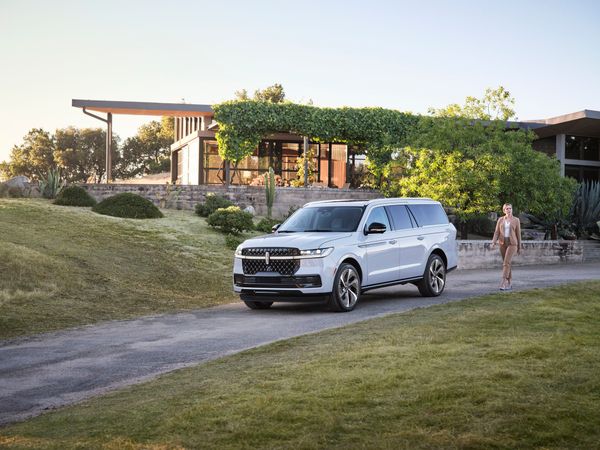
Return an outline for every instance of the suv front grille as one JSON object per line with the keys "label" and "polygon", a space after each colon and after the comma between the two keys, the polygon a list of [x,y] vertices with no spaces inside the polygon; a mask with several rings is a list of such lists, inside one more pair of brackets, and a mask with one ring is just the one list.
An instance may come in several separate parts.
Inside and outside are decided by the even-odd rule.
{"label": "suv front grille", "polygon": [[[289,276],[294,274],[300,269],[300,260],[296,259],[270,259],[273,256],[279,257],[284,256],[300,256],[300,251],[296,248],[275,247],[271,248],[248,248],[242,250],[242,256],[262,257],[259,259],[242,259],[242,265],[244,274],[253,275],[260,272],[271,272]],[[266,253],[269,253],[269,263],[267,264]]]}

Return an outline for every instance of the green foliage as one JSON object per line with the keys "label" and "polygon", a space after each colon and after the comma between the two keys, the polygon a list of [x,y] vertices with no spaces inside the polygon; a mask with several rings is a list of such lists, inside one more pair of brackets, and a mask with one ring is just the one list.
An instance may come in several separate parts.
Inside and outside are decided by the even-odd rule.
{"label": "green foliage", "polygon": [[589,181],[578,184],[572,207],[569,213],[570,219],[574,226],[576,232],[579,236],[583,236],[597,230],[600,219],[600,182],[596,181]]}
{"label": "green foliage", "polygon": [[227,234],[225,237],[225,241],[226,247],[232,250],[236,250],[236,249],[245,239],[242,237],[235,235],[231,234]]}
{"label": "green foliage", "polygon": [[163,117],[161,121],[153,121],[138,128],[137,136],[126,139],[122,148],[122,159],[119,165],[118,172],[121,177],[126,178],[147,174],[159,173],[168,171],[170,166],[170,146],[173,142],[174,137],[173,124],[173,118],[167,117]]}
{"label": "green foliage", "polygon": [[335,142],[353,144],[363,144],[368,155],[375,153],[385,143],[393,143],[400,146],[405,143],[408,130],[416,124],[418,117],[411,114],[380,108],[318,108],[313,106],[288,103],[275,103],[245,100],[247,101],[230,101],[214,106],[215,119],[219,124],[219,131],[217,135],[220,156],[235,163],[240,161],[253,152],[263,136],[278,132],[289,132],[309,137],[313,142]]}
{"label": "green foliage", "polygon": [[233,202],[221,196],[217,195],[213,193],[208,193],[205,198],[205,202],[200,204],[200,203],[195,206],[195,213],[202,217],[207,217],[218,209],[233,206]]}
{"label": "green foliage", "polygon": [[264,180],[265,186],[265,190],[267,209],[268,210],[267,215],[270,219],[272,214],[272,209],[276,193],[275,188],[276,183],[275,182],[275,176],[273,168],[269,167],[268,174],[265,174]]}
{"label": "green foliage", "polygon": [[4,198],[9,196],[9,188],[5,183],[1,183],[0,181],[0,198]]}
{"label": "green foliage", "polygon": [[[106,130],[99,128],[82,128],[69,127],[56,130],[54,137],[55,143],[54,160],[61,169],[67,181],[72,182],[92,182],[99,183],[105,175],[106,169]],[[120,162],[120,156],[118,148],[119,140],[118,136],[113,135],[112,150],[112,162],[116,167]]]}
{"label": "green foliage", "polygon": [[66,185],[66,181],[62,179],[61,174],[59,169],[50,169],[46,175],[47,176],[39,175],[39,190],[41,194],[44,198],[53,199],[57,196],[64,187]]}
{"label": "green foliage", "polygon": [[479,99],[471,96],[467,97],[463,106],[457,104],[453,104],[441,109],[430,109],[430,113],[439,117],[463,117],[481,120],[501,120],[506,121],[515,118],[515,112],[513,108],[515,103],[514,99],[509,92],[504,87],[500,86],[496,89],[486,88],[483,98]]}
{"label": "green foliage", "polygon": [[91,207],[97,204],[96,200],[92,197],[90,195],[87,190],[82,187],[78,186],[71,185],[66,187],[60,191],[55,200],[54,204],[58,205],[67,206]]}
{"label": "green foliage", "polygon": [[315,149],[310,145],[308,149],[307,148],[306,159],[303,155],[297,158],[296,165],[297,173],[297,177],[295,180],[291,180],[291,185],[295,187],[304,187],[305,160],[307,164],[308,174],[307,180],[309,185],[315,182],[316,178],[315,174],[317,170],[316,161]]}
{"label": "green foliage", "polygon": [[283,222],[283,220],[271,218],[263,218],[255,225],[255,229],[262,232],[267,233],[271,233],[272,231],[272,227],[275,225]]}
{"label": "green foliage", "polygon": [[138,195],[131,193],[121,193],[103,200],[93,207],[92,210],[99,214],[107,215],[117,217],[140,219],[155,218],[162,218],[163,214],[152,202]]}
{"label": "green foliage", "polygon": [[4,175],[8,178],[20,175],[24,175],[31,179],[36,178],[39,173],[46,173],[57,166],[53,154],[55,150],[55,145],[53,136],[42,129],[37,129],[33,128],[23,138],[23,144],[12,147],[9,163],[2,168]]}
{"label": "green foliage", "polygon": [[251,214],[241,210],[236,206],[228,206],[230,207],[218,209],[207,217],[207,223],[212,227],[216,228],[225,233],[238,234],[244,231],[249,231],[254,229],[253,221]]}
{"label": "green foliage", "polygon": [[[262,90],[255,90],[253,100],[258,101],[268,102],[275,103],[280,103],[284,102],[285,98],[285,93],[282,85],[277,83]],[[235,92],[235,96],[236,100],[241,100],[243,101],[250,100],[246,89],[244,89]]]}
{"label": "green foliage", "polygon": [[498,120],[483,122],[475,119],[481,117],[487,119],[498,113],[504,118],[511,116],[511,109],[505,104],[512,104],[512,99],[506,99],[508,93],[501,88],[497,91],[486,91],[486,98],[476,101],[470,97],[463,108],[452,105],[446,109],[436,111],[437,117],[423,117],[412,131],[408,139],[412,147],[392,152],[392,159],[380,171],[389,182],[382,185],[382,191],[387,195],[416,196],[428,196],[454,209],[458,219],[462,222],[491,211],[498,211],[504,202],[512,203],[516,211],[528,211],[539,217],[557,222],[563,219],[568,212],[574,185],[573,181],[560,176],[558,161],[534,150],[531,145],[535,135],[531,132],[507,127],[506,122]]}

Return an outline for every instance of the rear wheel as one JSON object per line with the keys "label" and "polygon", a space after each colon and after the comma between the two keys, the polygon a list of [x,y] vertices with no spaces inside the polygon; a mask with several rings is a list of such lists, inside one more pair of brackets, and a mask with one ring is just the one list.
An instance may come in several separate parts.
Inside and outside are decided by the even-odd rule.
{"label": "rear wheel", "polygon": [[244,301],[244,302],[248,308],[255,310],[261,310],[268,309],[272,306],[273,302],[268,302],[248,301]]}
{"label": "rear wheel", "polygon": [[446,273],[446,268],[444,262],[440,256],[436,254],[432,254],[428,260],[423,279],[418,282],[417,286],[422,296],[431,297],[439,296],[443,291],[445,287]]}
{"label": "rear wheel", "polygon": [[334,279],[333,289],[329,301],[329,306],[331,310],[339,312],[348,312],[354,309],[360,298],[360,277],[355,267],[350,264],[344,263],[339,268]]}

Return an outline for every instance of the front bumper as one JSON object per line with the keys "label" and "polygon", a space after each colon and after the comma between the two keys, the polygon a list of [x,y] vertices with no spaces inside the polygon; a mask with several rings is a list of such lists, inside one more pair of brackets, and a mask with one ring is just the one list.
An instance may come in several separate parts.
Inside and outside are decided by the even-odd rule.
{"label": "front bumper", "polygon": [[281,275],[275,276],[245,275],[241,274],[234,274],[234,286],[242,288],[284,288],[288,289],[317,288],[323,287],[320,275],[301,275],[285,276]]}

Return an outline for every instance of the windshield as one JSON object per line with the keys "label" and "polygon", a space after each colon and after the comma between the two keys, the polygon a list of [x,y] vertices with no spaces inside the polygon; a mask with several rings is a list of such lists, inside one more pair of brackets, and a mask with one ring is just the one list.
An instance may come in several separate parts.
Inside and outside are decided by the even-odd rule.
{"label": "windshield", "polygon": [[359,206],[323,206],[319,207],[309,207],[303,208],[297,211],[278,229],[278,233],[309,232],[352,232],[356,231],[364,210],[364,208]]}

